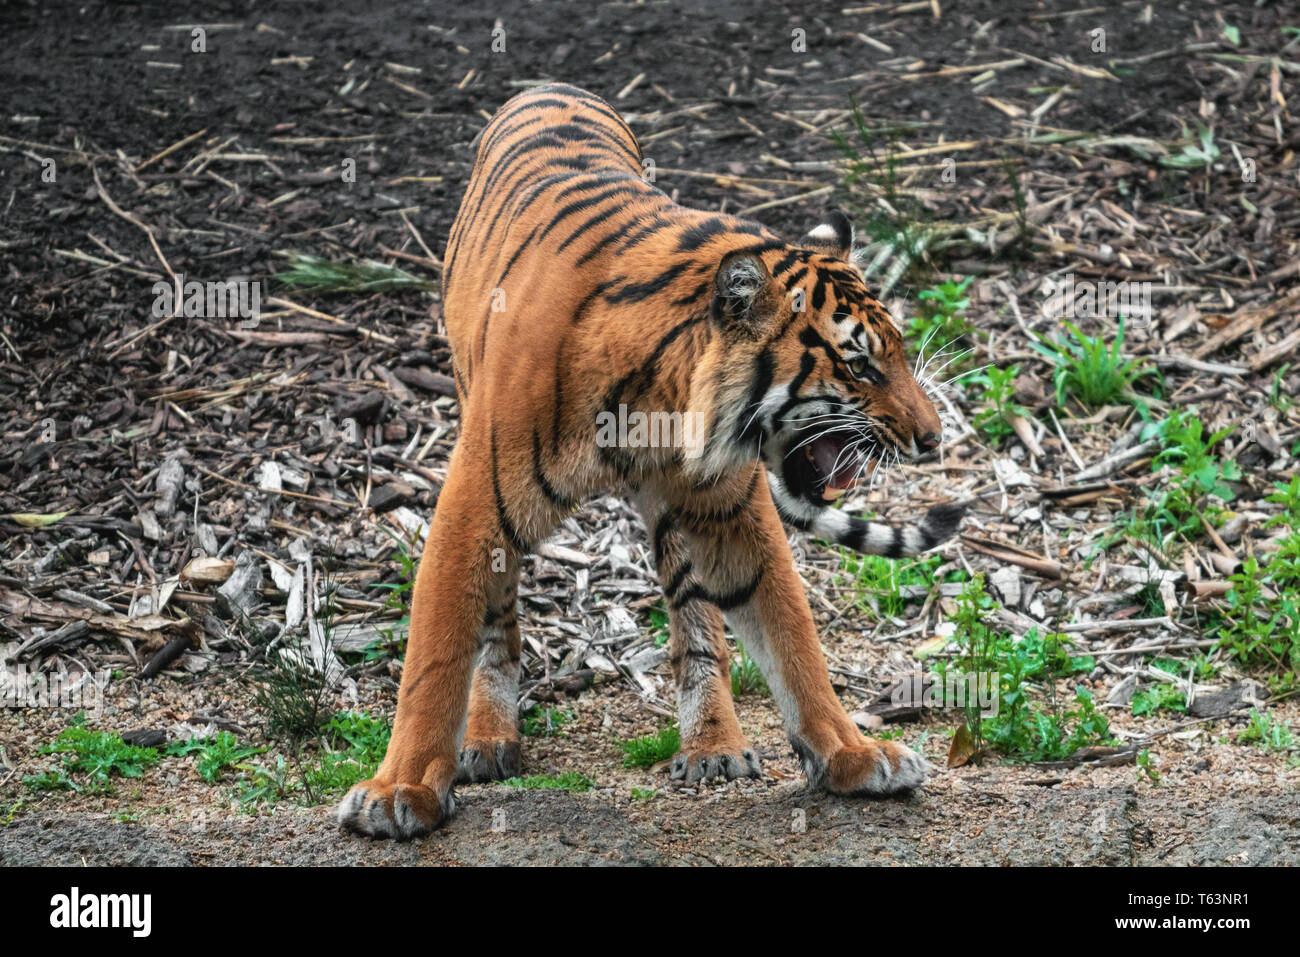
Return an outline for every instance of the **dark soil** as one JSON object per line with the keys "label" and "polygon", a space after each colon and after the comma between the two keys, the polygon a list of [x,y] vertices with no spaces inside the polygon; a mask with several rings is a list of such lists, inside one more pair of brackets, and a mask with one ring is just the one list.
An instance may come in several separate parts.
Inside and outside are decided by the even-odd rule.
{"label": "dark soil", "polygon": [[[252,622],[236,623],[197,582],[166,586],[200,549],[233,559],[245,551],[297,568],[296,541],[341,584],[349,625],[394,624],[374,584],[400,580],[391,537],[431,514],[459,424],[436,294],[414,291],[319,297],[272,281],[290,253],[391,263],[433,283],[473,158],[471,142],[495,109],[530,82],[553,79],[582,84],[623,111],[660,171],[659,185],[686,205],[740,211],[789,236],[803,233],[842,192],[834,142],[852,96],[871,125],[913,123],[911,147],[979,141],[950,155],[990,164],[921,202],[954,220],[1011,209],[1000,160],[1015,159],[1032,205],[1045,204],[1033,244],[1008,259],[968,250],[941,274],[977,274],[972,319],[1001,338],[979,362],[1032,361],[1007,301],[1029,302],[1044,273],[1072,266],[1082,276],[1153,279],[1172,288],[1161,315],[1201,314],[1172,345],[1154,334],[1133,344],[1146,357],[1188,352],[1243,311],[1295,293],[1298,225],[1294,72],[1278,72],[1274,100],[1267,57],[1297,59],[1284,5],[1120,2],[1083,15],[1086,4],[989,0],[943,4],[942,15],[863,2],[864,14],[804,3],[464,4],[208,3],[202,11],[207,52],[193,52],[192,15],[169,3],[105,4],[12,0],[1,9],[0,135],[0,649],[51,636],[88,607],[113,618],[44,644],[29,665],[56,671],[118,670],[102,725],[120,731],[233,721],[259,742],[262,718],[247,698],[247,674],[285,623],[286,589],[267,581]],[[0,863],[1111,863],[1296,863],[1300,832],[1294,762],[1229,742],[1242,714],[1213,723],[1113,720],[1160,758],[1163,784],[1138,783],[1132,766],[1051,771],[995,764],[953,769],[909,801],[862,804],[805,792],[768,701],[741,703],[742,720],[764,753],[768,776],[757,784],[681,790],[654,773],[621,770],[614,739],[650,731],[667,710],[625,674],[570,701],[581,719],[568,737],[528,743],[527,774],[582,768],[600,789],[572,795],[480,786],[461,790],[462,811],[437,837],[401,848],[337,835],[323,806],[244,815],[185,767],[165,765],[113,797],[30,794],[20,779],[49,764],[36,750],[68,722],[65,711],[0,710]],[[1056,538],[1018,516],[1075,471],[1047,416],[1043,459],[965,441],[944,464],[914,470],[871,508],[911,514],[908,498],[980,497],[978,530],[1063,562],[1066,579],[1036,582],[1052,609],[1107,592],[1079,536],[1107,528],[1134,480],[1117,474],[1112,498],[1060,508]],[[611,609],[627,607],[640,626],[658,591],[602,556],[615,545],[644,565],[644,535],[631,512],[602,499],[564,531],[563,546],[591,553],[590,592],[576,594],[574,562],[543,555],[525,575],[526,690],[541,698],[549,675],[590,667],[594,652],[616,659],[643,638],[578,643]],[[838,584],[836,556],[809,542],[797,551],[847,707],[876,701],[922,637],[904,626],[951,609],[936,593],[891,622],[862,614]],[[1123,147],[1056,150],[1005,145],[1058,90],[1041,128],[1171,142],[1213,122],[1225,155],[1214,173],[1172,175]],[[206,281],[245,279],[264,283],[262,322],[251,332],[226,319],[156,319],[153,286],[173,272]],[[1237,449],[1249,543],[1273,481],[1294,473],[1295,411]],[[1300,375],[1284,354],[1202,404],[1207,426],[1257,414],[1271,388],[1300,392]],[[396,644],[376,659],[347,658],[350,682],[334,703],[392,715],[401,658]],[[1249,364],[1297,325],[1295,308],[1201,360]],[[1117,412],[1094,427],[1064,424],[1087,461],[1101,457],[1130,422]],[[948,726],[933,717],[905,727],[905,739],[943,765]],[[999,500],[991,462],[1000,455],[1029,467],[1037,484]],[[1223,384],[1214,372],[1166,367],[1169,394],[1198,395]],[[156,680],[135,677],[178,634],[192,639]],[[283,495],[258,490],[267,462],[306,479]],[[158,477],[169,459],[182,465],[179,500],[161,508]],[[1260,184],[1245,196],[1228,142],[1259,162]],[[949,68],[1016,60],[990,86]],[[1126,671],[1100,668],[1088,678],[1100,700]],[[67,513],[57,524],[34,530],[4,515]],[[990,571],[999,561],[969,548],[953,561]],[[1096,617],[1142,617],[1128,594]],[[353,415],[364,430],[341,443],[335,425]],[[1140,232],[1115,219],[1108,202],[1145,220]],[[167,618],[153,629],[123,621],[144,611]],[[1091,52],[1095,26],[1106,27],[1106,54]],[[806,52],[791,50],[793,30],[806,31]],[[646,801],[629,798],[631,787],[660,789]],[[1294,700],[1275,709],[1298,726]],[[1117,71],[1103,80],[1071,67]],[[492,52],[498,20],[506,50]]]}

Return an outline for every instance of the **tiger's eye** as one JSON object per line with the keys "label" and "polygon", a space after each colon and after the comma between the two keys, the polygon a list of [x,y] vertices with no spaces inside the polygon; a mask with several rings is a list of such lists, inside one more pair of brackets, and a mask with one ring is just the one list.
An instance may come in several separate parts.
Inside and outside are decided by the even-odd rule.
{"label": "tiger's eye", "polygon": [[871,371],[871,365],[869,359],[865,356],[857,356],[847,361],[847,365],[850,371],[856,378],[861,379],[866,378]]}

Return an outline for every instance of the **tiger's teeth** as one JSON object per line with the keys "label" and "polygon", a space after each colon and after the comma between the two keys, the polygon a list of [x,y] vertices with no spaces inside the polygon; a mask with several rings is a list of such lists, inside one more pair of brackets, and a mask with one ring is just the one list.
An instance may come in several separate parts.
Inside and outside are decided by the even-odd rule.
{"label": "tiger's teeth", "polygon": [[828,486],[823,489],[822,496],[824,500],[830,502],[835,501],[844,495],[846,488],[835,489]]}

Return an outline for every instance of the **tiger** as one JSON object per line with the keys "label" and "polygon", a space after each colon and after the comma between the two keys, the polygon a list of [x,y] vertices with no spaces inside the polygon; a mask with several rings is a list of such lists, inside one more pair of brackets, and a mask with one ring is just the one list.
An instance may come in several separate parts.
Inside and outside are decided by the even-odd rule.
{"label": "tiger", "polygon": [[[920,787],[930,765],[896,741],[865,738],[836,698],[783,522],[820,540],[891,558],[918,554],[952,537],[964,519],[962,503],[935,504],[919,522],[901,525],[863,520],[834,506],[847,489],[892,462],[926,455],[941,444],[942,421],[906,358],[902,335],[853,262],[853,225],[838,209],[794,244],[753,221],[680,206],[651,182],[637,136],[602,98],[571,85],[546,83],[507,100],[479,135],[475,163],[444,254],[441,301],[462,425],[431,520],[414,585],[408,640],[390,743],[375,776],[354,786],[338,806],[338,824],[367,836],[406,839],[429,833],[454,813],[454,784],[515,777],[522,766],[517,700],[522,655],[516,596],[521,562],[590,495],[621,494],[643,517],[669,617],[668,661],[676,694],[681,748],[669,764],[670,779],[687,782],[760,776],[762,765],[739,725],[731,694],[727,626],[758,665],[782,714],[786,735],[810,785],[841,795],[891,795]],[[662,443],[611,425],[638,414],[694,424]]]}

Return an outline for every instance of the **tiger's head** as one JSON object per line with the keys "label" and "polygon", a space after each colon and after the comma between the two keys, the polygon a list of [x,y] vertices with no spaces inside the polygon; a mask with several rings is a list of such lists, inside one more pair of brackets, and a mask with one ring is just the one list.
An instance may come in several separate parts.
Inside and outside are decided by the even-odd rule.
{"label": "tiger's head", "polygon": [[883,306],[869,294],[862,275],[852,261],[853,231],[848,219],[837,211],[796,245],[773,244],[726,253],[717,269],[711,313],[728,344],[722,391],[735,411],[726,427],[737,449],[760,450],[779,503],[789,512],[795,499],[804,518],[838,498],[856,481],[873,475],[883,465],[918,457],[939,447],[942,427],[938,413],[906,357],[902,335]]}

